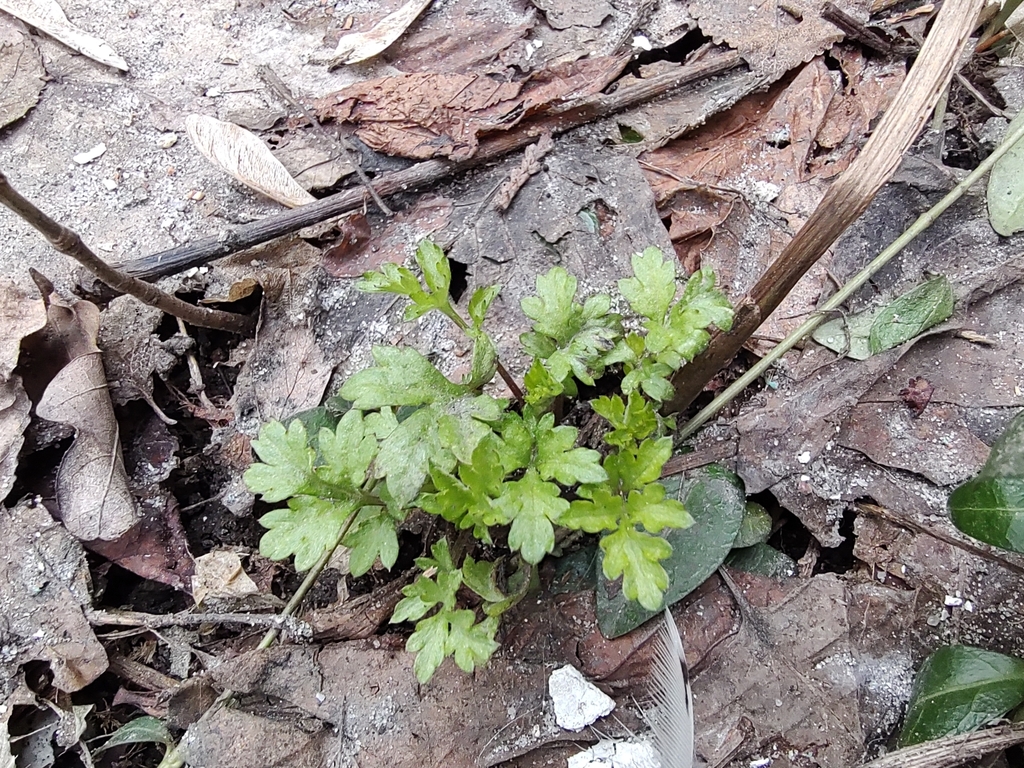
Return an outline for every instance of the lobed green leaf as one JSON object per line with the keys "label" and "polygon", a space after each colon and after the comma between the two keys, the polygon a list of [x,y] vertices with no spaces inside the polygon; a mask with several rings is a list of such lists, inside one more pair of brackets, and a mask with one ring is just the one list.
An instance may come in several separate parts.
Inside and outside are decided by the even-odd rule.
{"label": "lobed green leaf", "polygon": [[365,507],[359,512],[353,528],[345,537],[342,544],[350,549],[349,566],[352,576],[358,577],[368,572],[379,557],[383,566],[389,570],[395,565],[399,551],[399,544],[394,519],[381,507]]}
{"label": "lobed green leaf", "polygon": [[330,500],[307,496],[296,496],[288,500],[288,509],[280,509],[269,512],[261,517],[260,524],[268,529],[260,540],[260,553],[271,560],[282,560],[294,554],[296,569],[301,572],[309,569],[335,543],[343,525],[349,516],[357,510],[359,501]]}
{"label": "lobed green leaf", "polygon": [[570,506],[561,496],[561,490],[556,484],[544,481],[536,469],[531,467],[520,480],[505,484],[505,491],[496,504],[511,522],[508,538],[509,547],[520,552],[527,563],[536,564],[554,548],[555,539],[553,525]]}
{"label": "lobed green leaf", "polygon": [[293,420],[287,430],[281,422],[271,422],[262,427],[259,439],[252,441],[252,447],[263,463],[255,463],[247,469],[243,476],[245,483],[252,492],[262,495],[267,502],[276,502],[284,500],[302,491],[312,478],[315,452],[308,444],[306,429],[301,421]]}
{"label": "lobed green leaf", "polygon": [[668,585],[668,575],[659,562],[671,555],[672,547],[663,538],[640,532],[628,526],[602,537],[600,545],[604,553],[603,569],[606,577],[612,580],[622,576],[622,591],[628,599],[635,600],[649,610],[657,610],[662,606],[663,594]]}
{"label": "lobed green leaf", "polygon": [[665,257],[660,249],[652,246],[647,248],[641,253],[634,253],[631,260],[634,277],[618,280],[619,290],[635,313],[644,317],[663,322],[677,290],[675,265]]}

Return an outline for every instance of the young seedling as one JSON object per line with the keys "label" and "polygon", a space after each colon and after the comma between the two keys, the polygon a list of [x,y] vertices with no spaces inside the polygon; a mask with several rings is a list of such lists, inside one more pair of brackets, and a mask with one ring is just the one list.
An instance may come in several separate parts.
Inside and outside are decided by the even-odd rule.
{"label": "young seedling", "polygon": [[[673,447],[667,423],[656,406],[673,394],[668,377],[707,346],[711,325],[727,331],[734,315],[708,269],[692,275],[679,295],[675,264],[654,247],[632,257],[633,276],[619,281],[618,290],[642,325],[627,335],[610,295],[600,294],[577,301],[577,279],[558,266],[537,278],[537,295],[522,300],[522,309],[533,325],[520,341],[532,358],[522,395],[506,373],[516,404],[483,392],[500,368],[496,346],[484,326],[499,287],[478,288],[468,303],[468,320],[450,300],[451,271],[443,251],[431,242],[423,242],[415,255],[420,274],[392,263],[364,276],[360,288],[407,297],[406,321],[437,311],[453,322],[473,342],[472,368],[460,383],[449,380],[427,358],[412,348],[375,347],[373,366],[352,375],[338,393],[349,409],[335,426],[309,435],[301,420],[266,425],[253,446],[260,460],[244,475],[248,486],[267,501],[288,504],[263,516],[262,554],[277,560],[294,556],[297,570],[311,568],[337,542],[348,548],[352,575],[364,575],[377,561],[390,570],[399,554],[397,530],[413,508],[433,514],[504,554],[502,568],[440,538],[416,564],[422,571],[395,610],[391,623],[416,622],[406,648],[416,654],[414,673],[425,683],[449,655],[467,672],[486,662],[496,649],[500,617],[528,592],[536,565],[555,550],[561,529],[600,534],[605,577],[622,580],[623,594],[652,610],[660,608],[669,579],[661,563],[673,551],[661,532],[693,523],[681,502],[668,498],[658,479]],[[620,392],[595,399],[590,406],[608,422],[604,451],[578,446],[578,429],[557,423],[556,407],[612,371],[617,375]],[[459,603],[464,586],[480,599],[476,608]]]}

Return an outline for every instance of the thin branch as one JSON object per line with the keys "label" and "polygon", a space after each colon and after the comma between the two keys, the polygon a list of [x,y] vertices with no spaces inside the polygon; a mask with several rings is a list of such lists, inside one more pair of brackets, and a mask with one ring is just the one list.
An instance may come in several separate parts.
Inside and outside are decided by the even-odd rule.
{"label": "thin branch", "polygon": [[85,244],[77,233],[51,219],[12,187],[4,173],[0,170],[0,201],[21,218],[41,233],[52,247],[79,262],[114,290],[134,296],[144,303],[196,326],[227,331],[247,335],[252,332],[254,325],[252,318],[238,314],[196,306],[183,301],[149,283],[143,281],[119,271],[102,260]]}
{"label": "thin branch", "polygon": [[92,626],[109,626],[142,627],[155,629],[176,626],[192,626],[198,624],[243,624],[254,627],[269,627],[279,630],[283,628],[290,636],[306,639],[312,639],[313,630],[307,623],[290,616],[244,613],[201,613],[181,612],[163,615],[131,611],[88,610],[85,615]]}
{"label": "thin branch", "polygon": [[1024,742],[1024,724],[1014,723],[972,733],[950,736],[897,750],[861,766],[861,768],[953,768]]}

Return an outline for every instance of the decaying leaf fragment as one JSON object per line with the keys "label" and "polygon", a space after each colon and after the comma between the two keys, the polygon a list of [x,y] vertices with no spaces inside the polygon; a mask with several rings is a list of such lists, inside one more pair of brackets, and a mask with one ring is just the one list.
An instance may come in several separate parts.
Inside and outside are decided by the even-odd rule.
{"label": "decaying leaf fragment", "polygon": [[95,60],[124,71],[128,71],[128,66],[124,59],[114,51],[112,47],[101,39],[90,35],[71,23],[56,0],[0,0],[0,10],[4,11],[47,34],[75,50]]}
{"label": "decaying leaf fragment", "polygon": [[606,56],[560,64],[538,72],[525,82],[499,82],[485,75],[442,73],[411,73],[358,82],[326,97],[317,104],[317,116],[357,125],[356,135],[374,150],[414,159],[445,157],[458,161],[468,159],[476,153],[480,136],[492,132],[508,130],[525,117],[551,106],[598,93],[621,72],[629,58],[622,56]]}
{"label": "decaying leaf fragment", "polygon": [[81,547],[49,514],[43,506],[31,507],[23,504],[11,510],[0,510],[0,542],[4,548],[0,561],[0,634],[4,637],[5,657],[0,669],[0,692],[10,691],[10,678],[22,663],[32,660],[49,661],[53,673],[53,683],[58,689],[69,692],[76,691],[93,681],[107,669],[107,654],[96,638],[82,610],[90,601],[88,568]]}
{"label": "decaying leaf fragment", "polygon": [[22,385],[21,377],[13,375],[18,359],[22,339],[45,325],[46,319],[43,303],[40,299],[22,292],[12,280],[0,279],[0,498],[6,497],[13,486],[19,451],[23,443],[23,433],[30,421],[29,415],[31,404]]}
{"label": "decaying leaf fragment", "polygon": [[247,130],[235,124],[224,122],[210,116],[191,114],[185,120],[186,130],[194,145],[207,159],[245,185],[286,206],[292,208],[315,201],[314,197],[301,187],[259,138]]}
{"label": "decaying leaf fragment", "polygon": [[38,102],[40,94],[45,84],[45,73],[39,52],[26,27],[18,21],[0,16],[0,128],[21,118]]}
{"label": "decaying leaf fragment", "polygon": [[382,52],[398,39],[430,4],[433,0],[410,0],[405,5],[382,19],[370,31],[344,35],[339,41],[329,66],[333,68],[366,60]]}
{"label": "decaying leaf fragment", "polygon": [[41,418],[70,425],[76,430],[76,438],[63,459],[57,477],[57,498],[63,522],[69,531],[82,540],[117,539],[135,525],[139,517],[134,498],[129,489],[121,451],[119,428],[115,418],[99,349],[96,344],[99,322],[99,310],[94,304],[82,301],[69,307],[52,301],[47,312],[55,344],[62,345],[69,360],[48,385],[35,409]]}

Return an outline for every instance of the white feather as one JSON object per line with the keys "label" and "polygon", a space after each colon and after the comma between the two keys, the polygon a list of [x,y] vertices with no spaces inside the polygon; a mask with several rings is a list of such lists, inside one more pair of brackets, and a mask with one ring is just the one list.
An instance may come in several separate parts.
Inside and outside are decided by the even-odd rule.
{"label": "white feather", "polygon": [[661,768],[692,768],[694,760],[694,727],[692,694],[682,641],[670,611],[666,607],[664,615],[664,625],[654,638],[653,645],[655,653],[650,675],[651,679],[650,692],[654,702],[649,718],[655,748],[659,756]]}

